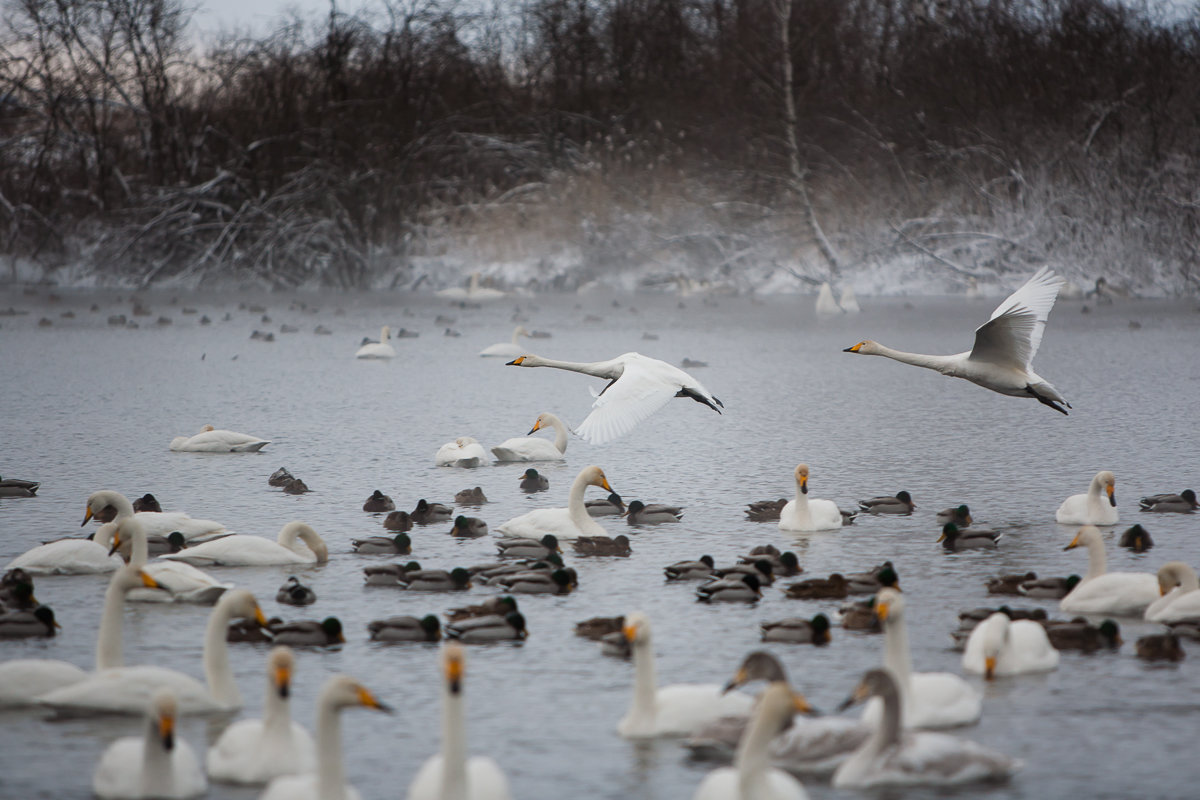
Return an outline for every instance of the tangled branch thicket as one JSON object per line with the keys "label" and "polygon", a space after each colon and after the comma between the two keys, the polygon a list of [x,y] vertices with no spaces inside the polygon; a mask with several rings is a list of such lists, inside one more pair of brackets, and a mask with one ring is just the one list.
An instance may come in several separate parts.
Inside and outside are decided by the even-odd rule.
{"label": "tangled branch thicket", "polygon": [[1195,292],[1200,241],[1200,23],[1157,16],[1151,4],[1093,0],[529,0],[484,13],[448,0],[374,0],[354,14],[334,12],[318,23],[288,22],[263,39],[228,38],[197,52],[183,0],[4,0],[0,34],[0,249],[14,262],[81,266],[97,280],[129,283],[247,281],[273,286],[447,283],[454,250],[480,260],[542,262],[533,278],[558,287],[629,267],[667,277],[684,263],[693,274],[745,285],[745,276],[774,263],[815,278],[908,258],[936,264],[952,280],[980,279],[1050,261],[1161,292]]}

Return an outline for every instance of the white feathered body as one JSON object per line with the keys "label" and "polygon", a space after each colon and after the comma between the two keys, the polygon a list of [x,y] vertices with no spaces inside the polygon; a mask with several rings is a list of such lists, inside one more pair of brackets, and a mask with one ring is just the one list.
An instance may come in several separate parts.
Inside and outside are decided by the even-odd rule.
{"label": "white feathered body", "polygon": [[254,436],[221,429],[202,432],[189,437],[185,436],[174,437],[169,449],[178,452],[232,453],[237,452],[257,452],[271,442]]}
{"label": "white feathered body", "polygon": [[117,740],[105,751],[93,774],[93,792],[102,800],[180,800],[202,796],[207,790],[207,782],[195,753],[187,743],[177,738],[168,754],[168,769],[157,781],[144,774],[143,766],[146,743],[142,737],[126,737]]}

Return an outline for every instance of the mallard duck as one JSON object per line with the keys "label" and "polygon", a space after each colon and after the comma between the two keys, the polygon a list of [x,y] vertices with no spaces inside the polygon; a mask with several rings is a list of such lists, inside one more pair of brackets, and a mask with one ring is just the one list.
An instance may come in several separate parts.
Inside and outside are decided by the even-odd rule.
{"label": "mallard duck", "polygon": [[583,556],[618,556],[622,557],[631,555],[630,539],[622,533],[615,537],[599,536],[586,536],[580,537],[574,541],[573,545],[576,552]]}
{"label": "mallard duck", "polygon": [[994,531],[975,529],[960,531],[954,522],[944,524],[940,537],[936,541],[942,544],[944,550],[951,551],[958,551],[970,549],[995,549],[1002,534]]}
{"label": "mallard duck", "polygon": [[1062,524],[1081,525],[1116,525],[1119,520],[1119,513],[1116,507],[1115,492],[1115,475],[1108,470],[1097,473],[1092,480],[1086,493],[1069,496],[1060,506],[1056,513],[1056,521]]}
{"label": "mallard duck", "polygon": [[5,639],[54,636],[60,626],[55,620],[54,613],[49,606],[40,605],[31,610],[12,610],[0,615],[0,639]]}
{"label": "mallard duck", "polygon": [[1060,599],[1070,593],[1081,580],[1080,576],[1073,574],[1065,577],[1036,578],[1021,582],[1018,587],[1018,593],[1028,597],[1051,599]]}
{"label": "mallard duck", "polygon": [[511,640],[522,640],[528,636],[525,619],[519,612],[513,611],[506,614],[470,618],[450,623],[446,627],[446,637],[465,643],[482,643]]}
{"label": "mallard duck", "polygon": [[857,630],[870,633],[882,633],[882,627],[874,608],[875,597],[873,596],[864,600],[848,602],[839,607],[838,616],[842,627],[851,630]]}
{"label": "mallard duck", "polygon": [[1140,498],[1139,503],[1139,511],[1150,512],[1159,512],[1190,513],[1200,508],[1195,491],[1190,489],[1186,489],[1177,494],[1161,494]]}
{"label": "mallard duck", "polygon": [[283,620],[278,617],[270,617],[263,626],[254,620],[235,620],[228,625],[226,631],[226,641],[236,643],[267,643],[273,641],[273,629],[283,625]]}
{"label": "mallard duck", "polygon": [[301,646],[309,645],[320,646],[330,646],[344,643],[345,639],[341,622],[335,617],[328,617],[321,621],[305,620],[283,623],[272,630],[274,643],[278,645]]}
{"label": "mallard duck", "polygon": [[960,529],[967,528],[972,524],[973,520],[968,506],[964,504],[956,507],[947,508],[937,512],[936,519],[937,523],[941,525],[948,523],[953,523]]}
{"label": "mallard duck", "polygon": [[987,580],[987,590],[989,594],[1012,595],[1021,595],[1020,586],[1024,583],[1037,580],[1037,574],[1033,571],[1020,574],[1006,574]]}
{"label": "mallard duck", "polygon": [[298,495],[306,493],[310,491],[309,487],[305,483],[304,481],[298,478],[292,478],[285,483],[282,488],[283,492],[290,495]]}
{"label": "mallard duck", "polygon": [[1103,649],[1114,650],[1123,643],[1120,636],[1118,623],[1110,619],[1106,619],[1097,626],[1090,623],[1083,617],[1078,617],[1070,621],[1062,621],[1046,620],[1041,622],[1052,645],[1059,650],[1078,650],[1084,652],[1092,652]]}
{"label": "mallard duck", "polygon": [[744,564],[749,564],[761,560],[765,561],[770,564],[773,576],[780,577],[790,577],[802,573],[804,569],[800,566],[797,555],[791,551],[779,552],[777,548],[768,545],[770,550],[760,547],[753,548],[749,554],[740,557],[739,561]]}
{"label": "mallard duck", "polygon": [[380,490],[376,489],[367,499],[363,505],[363,511],[371,513],[376,513],[389,512],[395,510],[395,504],[392,498],[382,493]]}
{"label": "mallard duck", "polygon": [[770,561],[766,559],[758,559],[750,563],[739,562],[733,565],[719,567],[713,570],[713,575],[719,578],[735,577],[739,575],[754,575],[762,586],[772,585],[774,581],[773,567]]}
{"label": "mallard duck", "polygon": [[496,544],[500,555],[504,557],[527,558],[543,558],[554,553],[562,553],[557,537],[552,534],[546,534],[539,540],[530,539],[522,537],[508,537],[499,539]]}
{"label": "mallard duck", "polygon": [[406,564],[395,563],[372,566],[364,568],[365,584],[373,586],[389,586],[393,587],[402,586],[408,573],[421,570],[421,565],[415,561],[411,561]]}
{"label": "mallard duck", "polygon": [[788,597],[796,599],[846,598],[848,594],[847,580],[840,573],[833,573],[827,579],[817,578],[809,579],[793,583],[784,589]]}
{"label": "mallard duck", "polygon": [[823,614],[817,614],[810,620],[799,618],[788,618],[773,622],[764,622],[760,624],[763,642],[811,643],[818,645],[827,644],[830,640],[830,620]]}
{"label": "mallard duck", "polygon": [[706,602],[721,601],[744,602],[755,602],[761,598],[761,585],[759,580],[754,574],[741,574],[735,577],[713,580],[697,588],[696,593],[698,600]]}
{"label": "mallard duck", "polygon": [[533,493],[548,490],[550,485],[547,477],[541,474],[535,468],[527,468],[520,478],[520,486],[521,490],[527,493]]}
{"label": "mallard duck", "polygon": [[485,584],[505,576],[515,575],[524,572],[542,572],[548,575],[556,569],[563,567],[562,559],[556,552],[537,559],[521,559],[514,561],[503,561],[474,565],[468,568],[468,572],[481,583]]}
{"label": "mallard duck", "polygon": [[268,484],[277,487],[284,487],[289,481],[294,480],[294,476],[285,467],[281,467],[268,477]]}
{"label": "mallard duck", "polygon": [[404,511],[391,511],[385,518],[383,522],[383,527],[388,530],[403,532],[411,530],[413,526],[413,520],[409,513]]}
{"label": "mallard duck", "polygon": [[451,531],[449,531],[450,535],[463,538],[476,538],[485,536],[490,532],[487,523],[483,520],[479,518],[460,515],[455,518]]}
{"label": "mallard duck", "polygon": [[440,622],[434,614],[419,618],[412,616],[394,616],[384,619],[368,622],[368,628],[371,640],[387,642],[415,641],[430,642],[440,641],[442,635]]}
{"label": "mallard duck", "polygon": [[477,617],[497,615],[503,616],[518,610],[518,604],[515,598],[506,595],[492,598],[479,604],[449,610],[445,615],[448,621],[456,622]]}
{"label": "mallard duck", "polygon": [[703,580],[712,577],[715,567],[715,563],[713,557],[707,554],[701,556],[698,560],[684,561],[678,561],[663,568],[667,580]]}
{"label": "mallard duck", "polygon": [[5,479],[0,478],[0,497],[7,497],[11,498],[22,497],[35,497],[37,491],[40,486],[40,482],[9,478]]}
{"label": "mallard duck", "polygon": [[589,500],[585,501],[585,507],[589,516],[623,515],[626,511],[626,506],[621,497],[614,492],[609,494],[607,498]]}
{"label": "mallard duck", "polygon": [[470,574],[465,568],[457,567],[450,570],[425,570],[407,571],[399,583],[399,588],[415,591],[431,591],[435,592],[467,590],[471,587]]}
{"label": "mallard duck", "polygon": [[1200,618],[1166,623],[1170,631],[1178,636],[1193,640],[1200,641]]}
{"label": "mallard duck", "polygon": [[577,585],[577,576],[574,570],[570,568],[560,568],[549,573],[538,571],[530,571],[496,577],[491,582],[504,586],[509,591],[515,593],[544,594],[569,594]]}
{"label": "mallard duck", "polygon": [[848,573],[843,576],[846,582],[846,589],[849,594],[873,594],[883,587],[896,587],[898,582],[898,576],[891,561],[889,560],[867,571],[855,573]]}
{"label": "mallard duck", "polygon": [[283,604],[302,606],[314,603],[317,599],[316,594],[311,588],[302,584],[296,576],[290,576],[287,580],[278,590],[276,594],[276,601]]}
{"label": "mallard duck", "polygon": [[18,567],[6,571],[0,579],[0,609],[9,610],[31,610],[39,605],[34,595],[34,586],[33,577],[25,570]]}
{"label": "mallard duck", "polygon": [[1153,547],[1153,541],[1148,532],[1140,524],[1135,524],[1122,533],[1118,545],[1139,553],[1147,551]]}
{"label": "mallard duck", "polygon": [[455,498],[455,504],[460,505],[477,506],[487,503],[488,501],[481,488],[477,486],[472,489],[463,489],[456,493]]}
{"label": "mallard duck", "polygon": [[624,515],[627,523],[637,525],[645,525],[678,522],[682,516],[682,508],[660,504],[645,505],[639,500],[630,502]]}
{"label": "mallard duck", "polygon": [[1185,654],[1177,635],[1171,631],[1167,633],[1144,636],[1138,639],[1136,643],[1136,654],[1140,659],[1152,661],[1178,661],[1183,659]]}
{"label": "mallard duck", "polygon": [[879,496],[865,500],[859,501],[860,512],[876,515],[884,514],[903,515],[910,515],[916,507],[909,492],[902,490],[893,497]]}
{"label": "mallard duck", "polygon": [[134,500],[132,504],[134,512],[151,512],[162,513],[163,509],[153,494],[147,493],[141,497]]}
{"label": "mallard duck", "polygon": [[574,630],[575,635],[595,641],[600,641],[605,637],[614,633],[621,633],[623,629],[625,618],[623,614],[615,617],[594,617],[575,624]]}
{"label": "mallard duck", "polygon": [[392,554],[406,555],[412,553],[411,540],[407,533],[399,533],[392,537],[371,537],[364,539],[352,539],[352,546],[355,553],[367,555]]}
{"label": "mallard duck", "polygon": [[759,522],[778,521],[783,508],[788,502],[787,497],[776,500],[753,501],[747,505],[746,515],[749,520]]}
{"label": "mallard duck", "polygon": [[452,508],[438,502],[430,503],[422,498],[409,516],[413,522],[424,525],[436,522],[441,523],[450,520],[453,515]]}

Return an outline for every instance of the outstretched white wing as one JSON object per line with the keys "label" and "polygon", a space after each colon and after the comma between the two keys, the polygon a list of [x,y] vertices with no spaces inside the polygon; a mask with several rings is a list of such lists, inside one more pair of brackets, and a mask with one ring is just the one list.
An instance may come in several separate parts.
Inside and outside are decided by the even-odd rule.
{"label": "outstretched white wing", "polygon": [[987,323],[977,328],[975,343],[970,355],[970,359],[1023,370],[1028,369],[1039,347],[1048,317],[1064,280],[1047,267],[1043,267],[1021,287],[998,306]]}
{"label": "outstretched white wing", "polygon": [[621,376],[598,396],[593,405],[593,410],[575,431],[590,444],[604,444],[628,433],[637,425],[667,404],[682,387],[654,368],[656,362],[650,359],[642,360],[635,359],[626,362]]}

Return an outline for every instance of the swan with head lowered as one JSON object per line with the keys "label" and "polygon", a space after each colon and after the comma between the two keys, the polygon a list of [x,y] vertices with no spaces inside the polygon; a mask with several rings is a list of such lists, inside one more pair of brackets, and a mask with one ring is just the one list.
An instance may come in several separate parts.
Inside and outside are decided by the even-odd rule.
{"label": "swan with head lowered", "polygon": [[845,521],[844,516],[834,501],[819,499],[809,499],[808,494],[809,468],[807,464],[799,464],[794,471],[796,486],[795,498],[785,504],[780,513],[778,527],[783,530],[804,531],[830,530],[842,527]]}
{"label": "swan with head lowered", "polygon": [[[133,504],[121,493],[109,490],[102,490],[89,495],[85,516],[82,525],[94,518],[103,523],[114,522],[117,518],[136,514],[148,537],[159,536],[165,538],[175,532],[181,533],[185,541],[210,537],[222,534],[226,530],[223,525],[212,520],[195,519],[182,512],[135,511]],[[103,525],[97,532],[97,537],[104,529]]]}
{"label": "swan with head lowered", "polygon": [[613,492],[602,469],[597,466],[587,466],[580,472],[571,486],[567,508],[537,509],[506,521],[496,529],[503,536],[530,538],[540,540],[549,533],[561,540],[574,540],[581,536],[605,536],[607,531],[588,514],[584,501],[584,494],[587,486],[598,486],[608,491]]}
{"label": "swan with head lowered", "polygon": [[962,664],[965,671],[984,675],[988,680],[999,677],[1056,670],[1060,659],[1059,653],[1050,642],[1045,629],[1039,622],[1025,619],[1014,620],[1002,612],[995,612],[982,621],[972,630],[965,647]]}
{"label": "swan with head lowered", "polygon": [[274,541],[258,536],[235,534],[199,544],[179,552],[162,556],[163,560],[175,560],[196,565],[229,566],[263,566],[325,563],[328,559],[328,548],[318,533],[308,524],[298,521],[285,524]]}
{"label": "swan with head lowered", "polygon": [[[0,662],[0,708],[34,705],[38,696],[82,682],[89,677],[89,673],[73,664],[63,661],[47,659],[14,659]],[[115,570],[106,590],[98,632],[94,665],[97,673],[123,664],[121,637],[122,613],[126,594],[134,588],[155,586],[154,582],[143,572],[133,567],[122,565]]]}
{"label": "swan with head lowered", "polygon": [[[176,670],[155,666],[116,666],[99,670],[87,679],[40,696],[37,702],[58,712],[70,714],[140,714],[156,690],[171,689],[185,713],[209,713],[229,711],[242,707],[242,700],[230,666],[226,635],[230,622],[235,619],[251,619],[266,628],[267,621],[252,594],[246,590],[233,589],[224,593],[210,614],[204,636],[203,659],[206,682],[202,683],[194,678]],[[121,663],[119,635],[100,643],[115,648],[116,652],[106,654],[108,662]],[[117,608],[118,630],[120,609]],[[98,644],[98,667],[100,655]]]}
{"label": "swan with head lowered", "polygon": [[1088,569],[1086,574],[1060,601],[1060,610],[1074,614],[1100,614],[1141,616],[1150,605],[1161,596],[1157,576],[1149,573],[1107,572],[1105,546],[1099,529],[1091,525],[1083,525],[1064,550],[1085,546],[1088,552]]}
{"label": "swan with head lowered", "polygon": [[1110,471],[1101,471],[1096,474],[1091,482],[1087,493],[1069,496],[1060,506],[1056,513],[1056,521],[1062,524],[1081,525],[1115,525],[1120,521],[1115,499],[1115,475]]}
{"label": "swan with head lowered", "polygon": [[610,381],[595,399],[592,411],[575,430],[588,444],[604,444],[628,433],[637,425],[667,404],[672,397],[689,397],[708,406],[719,413],[723,404],[689,374],[663,361],[631,352],[606,361],[594,362],[574,362],[553,360],[530,354],[522,355],[507,364],[525,367],[548,367],[583,373]]}
{"label": "swan with head lowered", "polygon": [[[541,412],[526,437],[511,438],[490,449],[498,461],[505,462],[555,461],[563,460],[568,442],[568,428],[554,413]],[[544,429],[551,426],[555,432],[554,442],[531,436],[537,431]]]}
{"label": "swan with head lowered", "polygon": [[271,442],[255,436],[222,429],[216,429],[208,424],[201,432],[192,436],[179,436],[174,438],[169,446],[172,451],[182,452],[233,453],[257,452]]}
{"label": "swan with head lowered", "polygon": [[483,357],[512,357],[520,355],[523,351],[518,339],[523,336],[528,337],[530,334],[523,326],[519,325],[513,331],[511,342],[503,342],[491,345],[480,351],[479,355]]}
{"label": "swan with head lowered", "polygon": [[884,356],[904,363],[937,371],[950,377],[962,378],[1004,395],[1034,399],[1065,415],[1071,406],[1052,385],[1033,372],[1031,365],[1041,342],[1048,316],[1064,280],[1048,268],[1044,267],[997,307],[988,322],[976,329],[974,347],[969,351],[953,355],[927,355],[898,351],[867,339],[845,350],[853,353]]}
{"label": "swan with head lowered", "polygon": [[380,337],[380,341],[376,343],[369,343],[362,345],[356,352],[355,359],[390,359],[396,357],[396,351],[389,343],[391,336],[389,326],[385,325],[381,327]]}
{"label": "swan with head lowered", "polygon": [[189,564],[179,561],[148,560],[149,549],[146,534],[137,515],[119,517],[113,524],[117,527],[112,538],[111,551],[121,553],[123,557],[128,556],[128,563],[133,567],[144,570],[157,584],[156,588],[136,589],[128,593],[127,599],[131,601],[150,602],[188,602],[211,606],[233,584],[223,583]]}
{"label": "swan with head lowered", "polygon": [[315,764],[309,763],[303,774],[275,777],[259,796],[259,800],[359,800],[360,796],[356,789],[346,782],[342,751],[340,711],[347,708],[363,707],[390,713],[391,708],[381,702],[363,685],[349,676],[335,675],[327,680],[317,700],[317,759]]}
{"label": "swan with head lowered", "polygon": [[1200,618],[1200,582],[1195,571],[1187,563],[1172,560],[1158,569],[1157,578],[1162,596],[1148,607],[1143,615],[1146,620],[1169,623],[1187,619]]}
{"label": "swan with head lowered", "polygon": [[443,644],[441,651],[441,663],[443,675],[441,752],[425,761],[408,788],[408,800],[507,800],[511,797],[505,774],[493,759],[482,756],[469,757],[466,742],[464,700],[463,694],[465,654],[462,644],[453,641]]}

